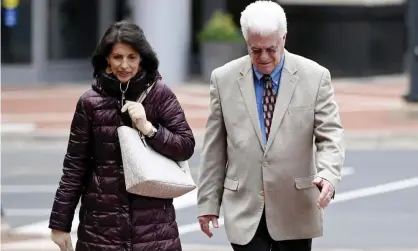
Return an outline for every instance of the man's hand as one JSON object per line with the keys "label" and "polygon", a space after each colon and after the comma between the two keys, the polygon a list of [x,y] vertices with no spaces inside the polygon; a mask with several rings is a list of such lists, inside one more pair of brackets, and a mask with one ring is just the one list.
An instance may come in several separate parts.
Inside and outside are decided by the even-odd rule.
{"label": "man's hand", "polygon": [[328,181],[320,177],[318,177],[313,180],[313,184],[315,184],[320,190],[321,191],[317,203],[318,208],[323,208],[327,207],[333,196],[335,191],[333,185]]}
{"label": "man's hand", "polygon": [[218,216],[212,215],[206,215],[198,217],[202,233],[203,231],[210,239],[213,235],[209,228],[209,223],[212,222],[212,226],[215,228],[217,228],[219,227],[218,222]]}

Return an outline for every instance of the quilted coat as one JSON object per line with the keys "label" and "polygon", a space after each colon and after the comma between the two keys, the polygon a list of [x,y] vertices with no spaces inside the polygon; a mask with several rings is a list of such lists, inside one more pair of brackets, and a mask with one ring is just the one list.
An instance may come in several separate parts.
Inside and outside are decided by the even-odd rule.
{"label": "quilted coat", "polygon": [[[49,228],[67,232],[71,230],[76,207],[81,197],[81,204],[79,214],[78,240],[75,246],[77,251],[182,251],[179,236],[175,211],[171,199],[162,199],[139,196],[126,192],[120,148],[117,133],[117,127],[121,125],[132,125],[129,115],[121,113],[121,93],[119,83],[111,74],[103,73],[93,81],[92,88],[84,93],[78,101],[72,122],[68,146],[63,165],[63,174],[57,190],[50,218]],[[148,143],[157,151],[175,160],[188,160],[194,152],[195,142],[191,129],[186,121],[184,113],[174,93],[158,78],[156,84],[143,102],[148,120],[157,128],[157,132],[152,139],[148,139]],[[137,76],[130,81],[129,87],[125,95],[127,100],[136,100],[149,83]]]}

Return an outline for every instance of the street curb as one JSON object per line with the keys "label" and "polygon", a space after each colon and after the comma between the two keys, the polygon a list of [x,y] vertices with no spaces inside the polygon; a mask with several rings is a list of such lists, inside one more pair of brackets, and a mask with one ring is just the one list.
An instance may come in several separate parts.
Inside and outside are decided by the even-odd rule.
{"label": "street curb", "polygon": [[361,140],[365,141],[372,140],[376,141],[393,140],[403,140],[407,139],[417,141],[418,139],[418,130],[414,131],[403,131],[399,132],[393,131],[379,131],[377,130],[373,132],[365,131],[346,131],[345,134],[345,139],[349,141],[354,140]]}
{"label": "street curb", "polygon": [[69,138],[69,131],[43,132],[38,132],[34,131],[32,132],[28,131],[30,132],[2,132],[1,135],[1,139],[4,140],[38,140],[57,141],[68,140]]}
{"label": "street curb", "polygon": [[386,131],[364,132],[345,132],[345,141],[347,149],[414,149],[418,149],[418,130],[416,131],[408,131],[402,132]]}
{"label": "street curb", "polygon": [[[395,131],[377,131],[373,132],[355,131],[345,132],[345,140],[347,149],[356,148],[399,148],[418,149],[418,130],[416,131],[397,132]],[[0,138],[4,141],[68,141],[69,135],[69,131],[35,132],[3,132]],[[202,130],[194,130],[197,148],[201,148],[204,134]]]}

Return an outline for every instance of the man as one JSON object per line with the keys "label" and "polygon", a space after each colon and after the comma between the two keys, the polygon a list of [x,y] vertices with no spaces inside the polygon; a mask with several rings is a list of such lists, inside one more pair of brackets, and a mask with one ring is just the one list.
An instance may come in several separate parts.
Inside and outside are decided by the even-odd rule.
{"label": "man", "polygon": [[323,211],[334,195],[335,188],[341,177],[341,170],[345,156],[343,137],[343,130],[333,92],[329,71],[315,62],[291,53],[284,49],[287,31],[287,23],[284,11],[277,3],[268,1],[258,1],[249,5],[242,13],[241,20],[242,32],[248,46],[249,55],[232,61],[212,71],[210,89],[210,113],[207,123],[203,145],[198,194],[198,213],[201,230],[210,237],[209,223],[218,228],[221,202],[225,217],[225,230],[234,250],[278,250],[282,251],[311,250],[312,239],[323,235],[322,217]]}

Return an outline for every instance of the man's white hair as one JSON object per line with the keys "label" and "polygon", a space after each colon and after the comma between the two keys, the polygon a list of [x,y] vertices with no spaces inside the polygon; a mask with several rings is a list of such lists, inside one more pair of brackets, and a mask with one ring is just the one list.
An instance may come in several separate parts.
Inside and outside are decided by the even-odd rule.
{"label": "man's white hair", "polygon": [[277,31],[282,38],[287,32],[287,24],[286,15],[282,7],[278,3],[271,1],[266,1],[260,0],[253,3],[249,4],[241,14],[240,23],[243,36],[247,40],[249,31],[253,32],[262,36],[270,35]]}

